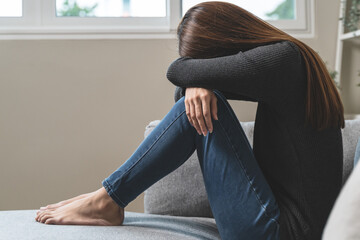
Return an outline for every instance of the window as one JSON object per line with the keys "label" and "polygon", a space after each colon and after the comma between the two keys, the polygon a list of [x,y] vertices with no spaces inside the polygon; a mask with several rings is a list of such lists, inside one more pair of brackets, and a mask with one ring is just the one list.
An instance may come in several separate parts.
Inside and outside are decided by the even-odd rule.
{"label": "window", "polygon": [[[183,14],[192,6],[202,1],[196,0],[73,0],[0,0],[0,39],[15,38],[121,38],[176,38],[175,30]],[[238,5],[290,34],[303,37],[313,36],[313,0],[226,0]]]}
{"label": "window", "polygon": [[21,17],[22,15],[22,0],[11,0],[13,1],[5,0],[0,0],[0,17]]}
{"label": "window", "polygon": [[71,0],[56,0],[56,16],[59,17],[77,16],[80,17],[166,17],[166,0],[152,0],[150,1],[136,0]]}
{"label": "window", "polygon": [[[251,12],[261,18],[265,20],[293,19],[295,19],[295,0],[250,0],[252,1],[246,0],[227,0],[226,2],[232,3],[241,7]],[[194,5],[204,1],[198,0],[182,0],[182,10],[183,16],[187,10]],[[214,1],[216,0],[209,0]]]}
{"label": "window", "polygon": [[[229,2],[237,5],[243,8],[261,18],[267,21],[273,25],[281,29],[286,30],[292,30],[292,32],[301,31],[305,31],[309,30],[310,24],[308,17],[310,17],[310,9],[309,7],[310,1],[300,0],[234,0],[228,0],[225,2]],[[204,1],[198,0],[183,0],[182,3],[183,15],[191,6]],[[215,1],[213,0],[207,0],[210,1]]]}

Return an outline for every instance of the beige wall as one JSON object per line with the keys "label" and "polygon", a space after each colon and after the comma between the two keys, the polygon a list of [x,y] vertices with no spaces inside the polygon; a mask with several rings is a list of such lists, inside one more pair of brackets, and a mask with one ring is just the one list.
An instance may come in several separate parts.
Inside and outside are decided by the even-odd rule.
{"label": "beige wall", "polygon": [[[15,209],[34,209],[46,204],[56,202],[86,192],[92,191],[101,187],[101,181],[119,167],[132,154],[143,139],[145,127],[150,121],[162,118],[170,109],[174,103],[173,95],[175,87],[165,78],[167,66],[177,57],[176,48],[176,40],[46,40],[0,41],[0,210]],[[335,61],[335,51],[337,31],[338,1],[319,0],[316,4],[316,38],[302,40],[316,49],[332,69]],[[240,121],[249,121],[254,119],[256,104],[236,101],[230,101]],[[128,211],[143,212],[143,195],[141,195],[127,207]]]}
{"label": "beige wall", "polygon": [[360,82],[360,39],[353,39],[344,43],[343,57],[344,56],[342,67],[342,73],[341,77],[342,91],[341,89],[343,102],[345,106],[345,112],[353,114],[360,114],[360,87],[356,87]]}

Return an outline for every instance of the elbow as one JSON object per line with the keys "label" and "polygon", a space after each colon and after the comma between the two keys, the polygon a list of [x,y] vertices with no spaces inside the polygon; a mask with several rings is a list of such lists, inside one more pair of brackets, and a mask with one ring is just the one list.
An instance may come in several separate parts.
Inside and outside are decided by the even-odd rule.
{"label": "elbow", "polygon": [[174,77],[175,73],[174,75],[173,73],[170,69],[170,67],[167,71],[166,76],[169,81],[175,85],[176,85],[175,82],[176,81]]}
{"label": "elbow", "polygon": [[186,67],[184,63],[186,61],[191,58],[188,57],[181,57],[172,62],[168,68],[166,75],[166,78],[173,84],[180,87],[186,87],[182,85],[183,83],[182,79],[187,78],[188,76],[186,73]]}
{"label": "elbow", "polygon": [[186,63],[184,62],[191,58],[187,57],[181,57],[172,62],[168,68],[166,76],[169,81],[175,85],[181,87],[187,87],[184,85],[186,81],[187,82],[188,82],[190,77],[187,71],[189,70]]}
{"label": "elbow", "polygon": [[178,85],[179,83],[177,78],[175,62],[173,62],[169,67],[166,74],[167,79],[172,83],[177,86],[180,86]]}

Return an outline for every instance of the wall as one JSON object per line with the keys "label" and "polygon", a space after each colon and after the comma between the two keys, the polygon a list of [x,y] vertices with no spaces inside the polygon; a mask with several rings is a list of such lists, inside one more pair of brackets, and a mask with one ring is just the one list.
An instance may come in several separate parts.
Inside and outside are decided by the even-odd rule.
{"label": "wall", "polygon": [[[165,78],[167,67],[177,56],[175,39],[166,40],[49,40],[45,41],[35,40],[0,41],[0,210],[19,209],[33,209],[87,192],[93,191],[101,187],[101,181],[119,167],[132,154],[143,139],[145,127],[150,121],[162,118],[170,109],[174,103],[173,95],[175,87]],[[301,39],[319,52],[323,59],[329,61],[329,67],[334,67],[339,1],[317,0],[316,5],[316,37],[312,39]],[[230,101],[240,121],[253,121],[257,104],[237,101]],[[143,194],[127,206],[127,211],[143,212]]]}
{"label": "wall", "polygon": [[353,39],[349,41],[344,42],[343,59],[341,79],[341,89],[342,97],[345,108],[346,113],[353,114],[360,114],[360,86],[356,86],[360,83],[360,69],[359,65],[360,61],[360,39],[356,38],[358,39]]}

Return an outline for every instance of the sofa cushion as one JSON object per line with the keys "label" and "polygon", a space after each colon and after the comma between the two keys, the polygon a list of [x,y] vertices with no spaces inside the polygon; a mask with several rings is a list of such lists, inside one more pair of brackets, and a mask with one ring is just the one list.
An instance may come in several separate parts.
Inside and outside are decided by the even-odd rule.
{"label": "sofa cushion", "polygon": [[354,164],[354,168],[355,166],[360,160],[360,137],[358,140],[357,146],[355,151]]}
{"label": "sofa cushion", "polygon": [[344,129],[342,129],[343,149],[343,153],[344,157],[343,162],[344,162],[343,169],[343,183],[345,183],[351,172],[353,168],[354,164],[355,149],[356,149],[357,142],[360,136],[360,119],[357,119],[353,120],[346,120]]}
{"label": "sofa cushion", "polygon": [[[181,216],[209,217],[213,217],[208,200],[202,175],[200,165],[198,161],[196,149],[188,160],[178,168],[154,184],[145,191],[144,200],[144,207],[145,213],[160,214],[166,215]],[[254,122],[243,122],[242,125],[246,134],[250,140],[250,144],[252,147],[253,126]],[[160,121],[161,120],[156,120],[149,123],[146,127],[144,136],[147,137]]]}
{"label": "sofa cushion", "polygon": [[33,240],[38,239],[61,240],[98,240],[102,239],[121,240],[185,240],[202,239],[221,240],[214,219],[208,218],[200,218],[156,215],[132,212],[125,211],[125,218],[122,226],[96,226],[74,225],[53,225],[40,223],[35,220],[36,210],[18,210],[14,211],[0,211],[0,240]]}

